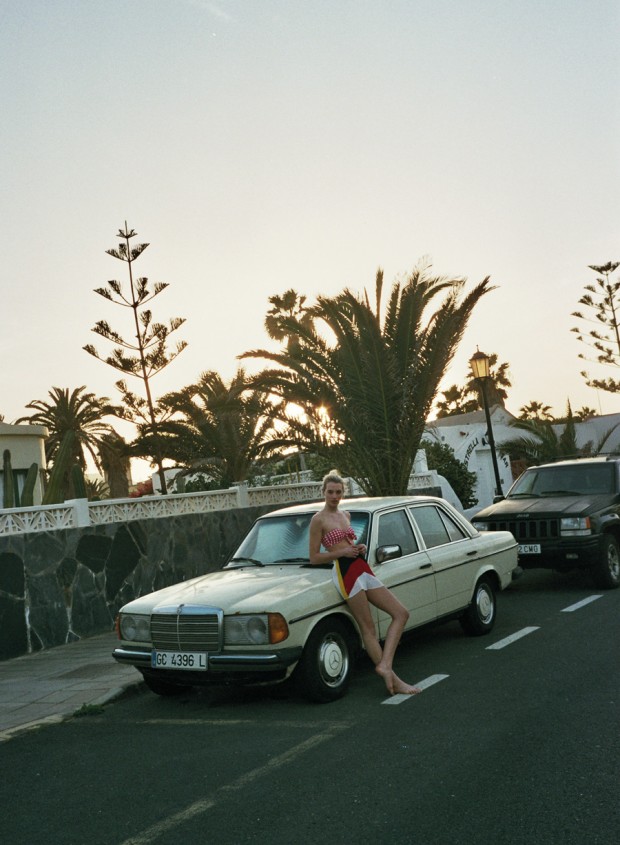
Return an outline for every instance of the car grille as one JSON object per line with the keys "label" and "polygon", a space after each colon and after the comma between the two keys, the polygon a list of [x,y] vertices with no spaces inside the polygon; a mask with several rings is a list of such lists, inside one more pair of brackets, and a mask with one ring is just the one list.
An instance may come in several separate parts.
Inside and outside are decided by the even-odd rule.
{"label": "car grille", "polygon": [[151,633],[153,648],[161,650],[172,650],[184,652],[201,651],[221,651],[222,633],[222,612],[195,613],[174,612],[170,613],[154,613],[151,618]]}
{"label": "car grille", "polygon": [[531,520],[515,520],[491,522],[488,526],[490,530],[499,531],[510,531],[517,541],[523,540],[527,541],[551,539],[556,538],[560,536],[559,523],[559,519],[533,519]]}

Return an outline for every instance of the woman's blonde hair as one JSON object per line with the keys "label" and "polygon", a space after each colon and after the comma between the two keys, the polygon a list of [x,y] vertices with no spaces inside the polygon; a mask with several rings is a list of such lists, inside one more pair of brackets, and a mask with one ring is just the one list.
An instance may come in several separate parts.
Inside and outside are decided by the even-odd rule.
{"label": "woman's blonde hair", "polygon": [[332,470],[322,478],[322,491],[325,492],[326,486],[330,483],[336,484],[340,484],[344,489],[344,481],[336,471]]}

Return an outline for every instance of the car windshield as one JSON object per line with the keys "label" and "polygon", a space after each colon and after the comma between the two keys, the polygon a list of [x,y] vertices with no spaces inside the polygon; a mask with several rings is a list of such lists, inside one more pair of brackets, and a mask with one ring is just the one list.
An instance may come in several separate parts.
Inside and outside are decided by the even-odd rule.
{"label": "car windshield", "polygon": [[529,469],[517,480],[509,492],[508,498],[572,495],[589,495],[610,494],[614,492],[614,465],[610,463],[589,464],[562,466],[553,466]]}
{"label": "car windshield", "polygon": [[[256,522],[244,540],[228,562],[227,567],[278,564],[309,564],[309,526],[313,513],[304,513],[261,518]],[[365,542],[368,535],[369,514],[362,512],[352,512],[351,517],[351,524],[359,542]]]}

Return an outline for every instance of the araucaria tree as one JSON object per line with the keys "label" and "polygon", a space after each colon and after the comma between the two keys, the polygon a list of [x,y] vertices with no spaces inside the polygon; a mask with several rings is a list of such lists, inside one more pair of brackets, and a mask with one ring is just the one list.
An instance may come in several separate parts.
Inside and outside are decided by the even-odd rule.
{"label": "araucaria tree", "polygon": [[[594,350],[594,359],[595,363],[620,367],[620,279],[612,280],[611,275],[620,266],[620,262],[608,262],[605,266],[588,265],[597,274],[596,285],[590,283],[584,287],[585,293],[578,302],[590,310],[588,317],[578,310],[571,315],[582,321],[593,323],[597,328],[585,329],[575,327],[570,330],[577,335],[578,340]],[[592,379],[585,370],[580,373],[588,386],[614,393],[620,392],[620,380],[612,378],[600,379]],[[578,357],[583,360],[589,359],[581,353]]]}
{"label": "araucaria tree", "polygon": [[427,268],[417,268],[404,283],[394,282],[383,317],[381,313],[383,271],[377,272],[374,305],[366,295],[360,298],[347,289],[334,298],[319,297],[315,306],[305,311],[303,320],[292,315],[280,317],[280,326],[298,342],[285,345],[280,353],[254,349],[241,357],[263,358],[277,365],[255,376],[254,384],[270,393],[279,404],[279,414],[288,429],[280,442],[327,457],[334,466],[357,480],[369,495],[405,494],[413,463],[439,383],[457,347],[473,309],[481,297],[490,290],[488,277],[465,294],[465,280],[431,276]]}
{"label": "araucaria tree", "polygon": [[185,318],[171,318],[167,324],[154,322],[151,310],[146,307],[151,300],[168,287],[168,283],[158,282],[150,289],[147,277],[133,278],[133,264],[149,244],[145,243],[130,247],[130,239],[138,234],[125,223],[125,230],[119,230],[118,235],[122,240],[117,249],[105,250],[108,254],[126,263],[128,268],[128,287],[124,288],[119,281],[109,280],[106,288],[98,288],[94,291],[106,299],[131,310],[134,335],[131,341],[126,340],[105,321],[98,321],[91,330],[115,345],[112,353],[105,358],[101,358],[95,347],[89,344],[83,347],[87,352],[128,376],[132,376],[141,380],[144,388],[144,397],[133,393],[123,378],[115,384],[121,393],[124,406],[118,413],[121,417],[136,423],[141,434],[149,436],[153,445],[152,458],[158,469],[162,494],[167,492],[156,408],[151,389],[151,379],[171,363],[187,345],[184,341],[179,342],[173,350],[168,349],[169,336],[185,322]]}

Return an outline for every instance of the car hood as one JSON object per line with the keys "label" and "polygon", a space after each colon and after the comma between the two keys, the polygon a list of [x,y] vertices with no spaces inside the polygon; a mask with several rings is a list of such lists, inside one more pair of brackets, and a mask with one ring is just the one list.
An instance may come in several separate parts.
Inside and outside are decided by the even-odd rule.
{"label": "car hood", "polygon": [[207,574],[163,589],[136,599],[121,608],[122,612],[151,613],[160,609],[180,604],[218,607],[223,609],[225,613],[262,612],[277,610],[286,612],[299,603],[308,608],[308,592],[315,591],[319,601],[321,596],[337,601],[338,595],[332,584],[330,571],[294,565],[273,566],[260,567],[239,567]]}
{"label": "car hood", "polygon": [[546,518],[554,516],[579,515],[587,514],[604,509],[609,503],[610,496],[589,496],[585,495],[580,497],[568,496],[550,496],[542,497],[505,499],[480,511],[472,517],[472,522],[489,518],[498,519],[516,518],[521,514],[526,514],[531,517],[537,517]]}

